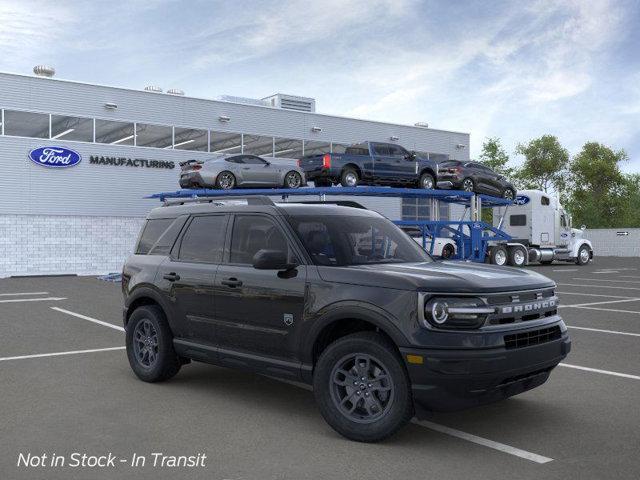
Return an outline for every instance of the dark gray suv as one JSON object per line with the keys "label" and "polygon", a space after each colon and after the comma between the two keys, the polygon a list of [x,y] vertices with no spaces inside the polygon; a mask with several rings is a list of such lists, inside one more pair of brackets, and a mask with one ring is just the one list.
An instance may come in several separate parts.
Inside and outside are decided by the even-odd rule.
{"label": "dark gray suv", "polygon": [[195,360],[312,384],[321,413],[334,430],[355,441],[379,441],[394,433],[413,416],[431,410],[454,410],[503,399],[541,385],[571,349],[566,327],[558,314],[554,282],[532,271],[458,262],[437,262],[390,221],[366,209],[333,205],[294,203],[273,204],[266,196],[241,199],[212,198],[167,204],[150,212],[135,251],[123,268],[124,318],[127,352],[132,369],[141,380],[155,382],[172,378],[185,363]]}

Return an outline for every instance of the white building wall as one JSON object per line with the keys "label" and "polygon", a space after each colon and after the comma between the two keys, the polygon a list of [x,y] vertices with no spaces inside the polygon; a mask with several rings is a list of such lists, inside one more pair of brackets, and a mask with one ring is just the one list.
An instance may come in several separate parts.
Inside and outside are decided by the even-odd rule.
{"label": "white building wall", "polygon": [[587,229],[584,234],[584,237],[592,242],[595,257],[604,256],[631,257],[640,257],[640,228],[620,228],[618,229]]}

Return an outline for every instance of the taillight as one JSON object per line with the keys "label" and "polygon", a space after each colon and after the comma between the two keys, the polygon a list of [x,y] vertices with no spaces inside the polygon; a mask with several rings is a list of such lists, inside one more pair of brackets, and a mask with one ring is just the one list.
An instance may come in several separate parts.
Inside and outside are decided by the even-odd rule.
{"label": "taillight", "polygon": [[195,170],[200,170],[202,167],[202,165],[198,164],[196,164],[192,166],[192,169]]}
{"label": "taillight", "polygon": [[331,155],[329,154],[324,154],[323,157],[323,168],[331,168]]}
{"label": "taillight", "polygon": [[298,167],[302,167],[302,164],[301,159],[298,159],[297,162]]}

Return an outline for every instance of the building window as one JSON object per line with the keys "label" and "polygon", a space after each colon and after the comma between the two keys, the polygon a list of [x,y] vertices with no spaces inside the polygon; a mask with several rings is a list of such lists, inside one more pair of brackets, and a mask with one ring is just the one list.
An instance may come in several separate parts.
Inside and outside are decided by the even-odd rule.
{"label": "building window", "polygon": [[311,155],[321,155],[325,153],[330,153],[331,149],[331,145],[329,142],[313,141],[304,141],[304,156]]}
{"label": "building window", "polygon": [[[433,217],[431,209],[431,198],[418,198],[414,199],[410,198],[402,198],[402,220],[413,221],[428,221],[433,220]],[[449,220],[449,204],[443,202],[439,202],[439,216],[440,220]]]}
{"label": "building window", "polygon": [[210,131],[210,153],[231,154],[242,153],[242,135],[240,134],[224,132],[220,132]]}
{"label": "building window", "polygon": [[50,131],[50,116],[47,114],[43,114],[8,110],[4,110],[4,131],[5,135],[48,139]]}
{"label": "building window", "polygon": [[95,141],[98,143],[124,145],[134,145],[134,124],[132,123],[107,120],[96,119],[95,124]]}
{"label": "building window", "polygon": [[51,118],[51,139],[57,139],[87,142],[93,142],[93,127],[94,123],[93,119],[68,116],[52,115]]}
{"label": "building window", "polygon": [[174,133],[174,149],[208,152],[208,132],[205,130],[200,130],[176,127]]}
{"label": "building window", "polygon": [[301,140],[278,138],[276,137],[274,140],[275,146],[274,153],[274,157],[287,158],[300,159],[303,155],[303,141]]}
{"label": "building window", "polygon": [[149,124],[138,123],[136,126],[136,146],[163,148],[171,148],[173,140],[173,131],[172,127]]}
{"label": "building window", "polygon": [[243,153],[271,157],[273,156],[273,137],[260,136],[244,134],[243,137]]}

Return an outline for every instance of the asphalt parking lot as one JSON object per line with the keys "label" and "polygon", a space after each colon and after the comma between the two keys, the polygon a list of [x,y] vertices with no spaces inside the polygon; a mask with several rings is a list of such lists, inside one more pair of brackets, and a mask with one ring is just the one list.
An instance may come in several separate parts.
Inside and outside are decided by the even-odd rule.
{"label": "asphalt parking lot", "polygon": [[[310,390],[257,375],[200,364],[187,365],[173,380],[162,384],[146,384],[133,377],[123,349],[120,284],[101,281],[92,277],[18,278],[0,280],[0,439],[0,479],[40,478],[53,479],[131,478],[284,479],[436,478],[441,479],[551,478],[636,479],[640,473],[640,282],[640,259],[600,258],[585,268],[566,263],[534,268],[557,281],[562,313],[574,341],[571,354],[542,387],[497,404],[451,414],[436,414],[426,422],[413,423],[385,443],[361,444],[342,439],[321,419]],[[73,452],[129,458],[134,454],[207,455],[205,467],[180,468],[121,465],[103,468],[17,467],[19,453],[69,455]]]}

